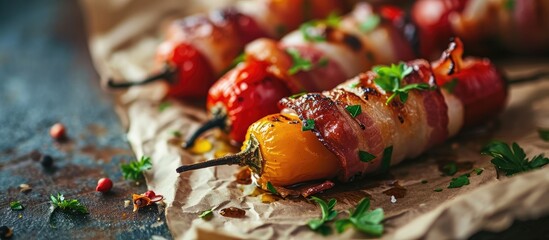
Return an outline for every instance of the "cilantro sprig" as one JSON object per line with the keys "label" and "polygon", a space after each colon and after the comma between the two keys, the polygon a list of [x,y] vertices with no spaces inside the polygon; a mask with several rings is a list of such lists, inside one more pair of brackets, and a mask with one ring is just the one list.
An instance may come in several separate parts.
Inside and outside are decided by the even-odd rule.
{"label": "cilantro sprig", "polygon": [[19,202],[21,201],[12,201],[11,203],[10,201],[10,206],[11,210],[17,211],[19,210],[23,210],[24,208],[24,206]]}
{"label": "cilantro sprig", "polygon": [[288,74],[293,75],[299,72],[300,71],[307,71],[311,70],[314,66],[312,62],[308,60],[303,58],[300,53],[295,49],[290,49],[287,49],[287,53],[291,56],[293,64],[291,68],[288,70]]}
{"label": "cilantro sprig", "polygon": [[432,89],[430,85],[426,83],[418,83],[408,84],[402,87],[402,80],[413,71],[413,68],[406,65],[406,64],[402,62],[397,65],[392,64],[389,66],[377,66],[372,69],[378,76],[374,80],[375,84],[387,92],[392,93],[392,95],[387,99],[386,104],[388,105],[392,100],[398,96],[401,102],[403,103],[407,102],[409,91],[416,89],[417,90],[427,90]]}
{"label": "cilantro sprig", "polygon": [[89,213],[86,207],[77,200],[75,199],[65,199],[64,195],[59,193],[58,192],[57,196],[51,195],[50,196],[52,211],[58,209],[65,212],[73,214],[87,214]]}
{"label": "cilantro sprig", "polygon": [[518,144],[514,142],[511,147],[504,142],[498,141],[492,141],[483,148],[481,154],[488,155],[492,157],[491,163],[495,165],[497,169],[503,171],[507,176],[512,175],[519,173],[528,171],[539,168],[549,163],[549,158],[544,157],[544,154],[540,154],[536,156],[530,161],[526,156],[525,152]]}
{"label": "cilantro sprig", "polygon": [[350,225],[354,226],[358,230],[363,232],[369,235],[377,237],[382,235],[384,227],[381,222],[384,218],[384,214],[383,209],[379,208],[373,210],[369,210],[370,206],[370,200],[367,198],[363,198],[359,203],[355,209],[350,214],[349,218],[337,220],[335,223],[336,230],[340,233],[344,232]]}
{"label": "cilantro sprig", "polygon": [[331,199],[327,202],[319,198],[313,196],[313,197],[309,198],[314,201],[319,205],[321,209],[322,215],[320,219],[313,219],[308,222],[308,225],[311,230],[321,233],[322,235],[326,235],[330,234],[332,230],[326,223],[334,219],[339,213],[333,209],[337,202],[335,199]]}
{"label": "cilantro sprig", "polygon": [[125,179],[137,180],[141,178],[142,176],[142,172],[151,168],[152,168],[152,165],[150,157],[144,156],[143,155],[139,161],[133,161],[127,164],[122,164],[121,167],[122,173]]}

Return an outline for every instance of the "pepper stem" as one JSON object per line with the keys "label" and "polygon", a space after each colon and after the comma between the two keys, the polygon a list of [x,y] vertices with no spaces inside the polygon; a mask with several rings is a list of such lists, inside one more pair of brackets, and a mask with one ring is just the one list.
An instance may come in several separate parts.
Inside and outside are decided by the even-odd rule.
{"label": "pepper stem", "polygon": [[204,162],[180,166],[175,170],[179,173],[199,169],[223,165],[230,165],[237,164],[241,166],[248,166],[255,173],[260,174],[262,173],[263,159],[261,152],[260,153],[259,143],[256,137],[251,134],[247,147],[245,150],[233,155],[226,156]]}
{"label": "pepper stem", "polygon": [[108,79],[107,86],[110,88],[116,89],[123,88],[128,88],[132,86],[140,85],[144,85],[153,82],[161,80],[169,82],[172,82],[176,71],[173,67],[167,66],[165,66],[163,71],[155,75],[150,76],[142,80],[138,81],[134,81],[116,82],[112,79]]}
{"label": "pepper stem", "polygon": [[517,84],[535,81],[545,78],[549,78],[549,72],[547,71],[539,71],[537,72],[523,76],[520,76],[509,80],[508,83],[509,84]]}
{"label": "pepper stem", "polygon": [[209,120],[192,134],[189,138],[185,143],[183,147],[184,148],[186,149],[192,147],[195,143],[198,138],[199,137],[205,132],[214,128],[225,128],[226,124],[226,116],[228,115],[220,113],[222,114],[215,114],[213,118]]}

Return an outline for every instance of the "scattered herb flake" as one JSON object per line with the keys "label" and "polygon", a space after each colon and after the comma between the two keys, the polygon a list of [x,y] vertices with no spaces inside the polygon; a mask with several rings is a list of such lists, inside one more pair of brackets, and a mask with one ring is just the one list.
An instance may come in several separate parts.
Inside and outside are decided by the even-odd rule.
{"label": "scattered herb flake", "polygon": [[53,210],[58,209],[65,212],[73,214],[87,214],[89,213],[86,207],[79,202],[79,200],[73,199],[65,199],[63,195],[59,193],[58,192],[57,196],[51,195],[50,196],[52,207]]}
{"label": "scattered herb flake", "polygon": [[457,164],[455,162],[451,162],[443,166],[443,171],[444,175],[448,176],[452,176],[458,171]]}
{"label": "scattered herb flake", "polygon": [[540,138],[545,141],[548,142],[549,142],[549,129],[538,129],[538,133]]}
{"label": "scattered herb flake", "polygon": [[142,172],[151,168],[152,168],[152,165],[150,157],[144,156],[143,155],[139,161],[133,161],[127,164],[122,164],[121,167],[122,173],[125,179],[137,180],[141,178],[142,176]]}
{"label": "scattered herb flake", "polygon": [[276,189],[272,184],[271,182],[267,182],[267,189],[273,194],[278,195],[278,193]]}
{"label": "scattered herb flake", "polygon": [[376,14],[372,14],[364,21],[360,24],[360,30],[365,33],[367,33],[373,30],[378,26],[381,21],[381,18]]}
{"label": "scattered herb flake", "polygon": [[315,121],[312,119],[306,119],[303,124],[302,128],[302,132],[303,131],[313,130],[315,127]]}
{"label": "scattered herb flake", "polygon": [[342,18],[337,12],[331,12],[326,18],[326,19],[322,21],[328,26],[335,27],[339,26],[340,23]]}
{"label": "scattered herb flake", "polygon": [[506,173],[507,176],[522,172],[524,172],[539,168],[549,163],[549,158],[544,157],[544,154],[540,154],[534,157],[530,162],[525,153],[523,149],[515,142],[512,144],[512,148],[507,144],[503,142],[499,141],[492,141],[483,148],[481,154],[488,155],[492,157],[491,163],[495,165],[497,169],[498,169]]}
{"label": "scattered herb flake", "polygon": [[413,68],[406,65],[406,64],[402,62],[397,65],[391,64],[391,66],[377,66],[373,68],[373,71],[377,73],[377,76],[374,80],[375,84],[381,88],[385,91],[393,94],[387,99],[386,104],[388,105],[392,100],[398,96],[401,102],[405,103],[408,97],[408,92],[415,89],[418,90],[431,90],[432,88],[429,84],[425,83],[418,83],[408,84],[401,87],[402,79],[413,71]]}
{"label": "scattered herb flake", "polygon": [[443,84],[442,88],[446,90],[449,93],[453,93],[455,88],[459,82],[457,78],[453,78],[453,79]]}
{"label": "scattered herb flake", "polygon": [[356,87],[360,86],[361,82],[359,81],[355,82],[354,82],[349,85],[350,88],[358,88]]}
{"label": "scattered herb flake", "polygon": [[317,63],[317,66],[321,67],[325,67],[328,66],[329,63],[329,59],[326,57],[322,57],[322,59],[321,57]]}
{"label": "scattered herb flake", "polygon": [[359,150],[358,157],[359,155],[359,160],[363,162],[369,162],[375,159],[376,157],[376,156],[372,154],[365,151],[363,151]]}
{"label": "scattered herb flake", "polygon": [[452,179],[448,187],[449,188],[459,188],[466,185],[469,185],[470,181],[469,180],[469,175],[468,177],[467,173],[456,178],[452,178]]}
{"label": "scattered herb flake", "polygon": [[326,39],[321,29],[317,27],[319,22],[315,21],[308,21],[310,22],[303,23],[300,27],[299,29],[303,36],[306,41],[313,42],[321,42],[326,41]]}
{"label": "scattered herb flake", "polygon": [[473,172],[477,173],[475,174],[477,175],[481,175],[484,170],[483,168],[476,168],[472,170],[474,171]]}
{"label": "scattered herb flake", "polygon": [[308,93],[306,92],[302,92],[289,96],[290,99],[296,99]]}
{"label": "scattered herb flake", "polygon": [[361,106],[359,105],[350,105],[345,108],[350,114],[354,119],[357,115],[361,114],[362,110],[361,112]]}
{"label": "scattered herb flake", "polygon": [[182,135],[180,131],[175,130],[171,132],[172,136],[178,138],[182,137]]}
{"label": "scattered herb flake", "polygon": [[370,200],[367,198],[363,198],[359,203],[354,210],[351,210],[349,218],[337,220],[335,223],[336,228],[339,233],[343,232],[348,226],[353,225],[356,229],[365,233],[372,236],[378,237],[382,235],[384,227],[381,223],[384,218],[384,214],[383,209],[379,208],[373,210],[369,210],[370,206]]}
{"label": "scattered herb flake", "polygon": [[441,188],[436,188],[435,187],[434,192],[441,192],[444,190]]}
{"label": "scattered herb flake", "polygon": [[12,201],[11,203],[10,201],[10,206],[11,210],[23,210],[24,208],[24,206],[19,202],[21,201]]}
{"label": "scattered herb flake", "polygon": [[391,164],[392,154],[393,150],[393,146],[388,146],[390,147],[386,147],[383,152],[382,163],[382,165],[379,171],[383,173],[388,171]]}
{"label": "scattered herb flake", "polygon": [[213,216],[213,210],[211,209],[207,210],[206,210],[201,213],[198,217],[202,219],[207,220],[211,219]]}
{"label": "scattered herb flake", "polygon": [[313,68],[313,64],[309,60],[302,58],[299,52],[295,49],[287,49],[287,53],[291,56],[293,64],[291,68],[287,71],[289,75],[293,75],[299,72],[300,71],[308,71],[312,69]]}
{"label": "scattered herb flake", "polygon": [[309,198],[314,201],[319,205],[321,209],[322,215],[320,219],[313,219],[308,222],[308,225],[311,230],[321,233],[323,235],[327,235],[331,233],[331,228],[325,224],[334,219],[339,214],[333,209],[337,202],[335,199],[329,199],[328,203],[321,199],[313,196],[313,197]]}
{"label": "scattered herb flake", "polygon": [[161,112],[165,111],[167,108],[171,107],[171,103],[169,102],[163,102],[159,104],[158,107],[158,111]]}

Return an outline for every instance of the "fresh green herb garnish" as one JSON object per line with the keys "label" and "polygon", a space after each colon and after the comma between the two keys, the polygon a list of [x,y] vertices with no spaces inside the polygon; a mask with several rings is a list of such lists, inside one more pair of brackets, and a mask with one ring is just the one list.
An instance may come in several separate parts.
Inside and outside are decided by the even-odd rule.
{"label": "fresh green herb garnish", "polygon": [[469,180],[469,176],[467,173],[456,178],[452,178],[452,179],[448,187],[449,188],[459,188],[466,185],[469,185],[470,181]]}
{"label": "fresh green herb garnish", "polygon": [[303,36],[306,41],[313,42],[321,42],[326,41],[326,39],[324,35],[322,30],[316,27],[318,23],[315,21],[311,21],[302,24],[299,29]]}
{"label": "fresh green herb garnish", "polygon": [[365,162],[369,162],[376,158],[376,156],[372,154],[365,151],[363,151],[359,150],[358,154],[359,158],[360,161]]}
{"label": "fresh green herb garnish", "polygon": [[21,201],[12,201],[11,203],[10,201],[10,206],[11,210],[23,210],[24,208],[24,206],[19,202]]}
{"label": "fresh green herb garnish", "polygon": [[378,15],[374,14],[371,14],[366,20],[360,24],[360,30],[363,32],[367,33],[375,29],[379,24],[381,20],[381,19]]}
{"label": "fresh green herb garnish", "polygon": [[326,67],[329,63],[329,59],[325,57],[323,57],[317,62],[317,66],[322,67]]}
{"label": "fresh green herb garnish", "polygon": [[207,210],[206,210],[201,213],[198,217],[202,219],[207,220],[211,219],[213,216],[213,210],[211,209]]}
{"label": "fresh green herb garnish", "polygon": [[547,142],[549,142],[549,129],[538,129],[538,133],[541,139]]}
{"label": "fresh green herb garnish", "polygon": [[443,84],[442,88],[446,90],[449,93],[453,93],[455,88],[459,82],[457,78],[453,78],[453,79]]}
{"label": "fresh green herb garnish", "polygon": [[478,175],[483,174],[481,173],[485,170],[482,168],[476,168],[472,170],[474,171],[473,172],[477,173],[475,174]]}
{"label": "fresh green herb garnish", "polygon": [[437,192],[441,192],[444,190],[441,188],[435,188],[434,191]]}
{"label": "fresh green herb garnish", "polygon": [[308,93],[306,92],[302,92],[289,96],[290,99],[296,99]]}
{"label": "fresh green herb garnish", "polygon": [[73,199],[65,199],[63,195],[59,193],[58,192],[57,196],[51,195],[50,196],[52,211],[56,209],[60,209],[62,211],[73,214],[87,214],[89,213],[86,207],[79,202],[79,200]]}
{"label": "fresh green herb garnish", "polygon": [[351,88],[356,88],[362,83],[359,81],[357,82],[352,83],[348,86]]}
{"label": "fresh green herb garnish", "polygon": [[325,224],[332,220],[336,217],[338,213],[333,209],[336,204],[336,199],[330,199],[328,203],[321,199],[313,196],[313,197],[309,198],[317,203],[318,203],[321,209],[322,215],[321,219],[313,219],[308,222],[308,225],[311,230],[321,233],[323,235],[327,235],[331,233],[331,228]]}
{"label": "fresh green herb garnish", "polygon": [[314,65],[309,60],[302,58],[298,50],[292,49],[287,49],[288,54],[291,56],[293,63],[292,67],[288,70],[288,74],[293,75],[300,71],[308,71],[312,69]]}
{"label": "fresh green herb garnish", "polygon": [[447,164],[442,167],[444,175],[449,176],[453,176],[458,170],[457,165],[455,162],[451,162]]}
{"label": "fresh green herb garnish", "polygon": [[361,112],[361,106],[359,105],[350,105],[344,108],[350,113],[350,114],[354,119],[357,115],[361,114],[362,110]]}
{"label": "fresh green herb garnish", "polygon": [[391,64],[391,66],[377,66],[373,68],[373,71],[377,73],[378,76],[374,79],[375,84],[377,85],[385,91],[393,94],[387,99],[386,104],[389,104],[394,98],[398,96],[401,102],[405,103],[408,97],[408,92],[415,89],[420,90],[426,90],[431,89],[430,85],[426,83],[415,83],[401,86],[402,79],[413,71],[413,68],[408,66],[402,62],[397,65]]}
{"label": "fresh green herb garnish", "polygon": [[278,195],[278,191],[276,189],[272,184],[271,182],[267,182],[267,189],[273,194]]}
{"label": "fresh green herb garnish", "polygon": [[503,142],[499,141],[493,141],[485,146],[480,154],[488,155],[494,158],[490,161],[496,166],[496,168],[506,173],[507,176],[522,172],[524,172],[539,168],[549,163],[549,158],[544,157],[544,154],[536,155],[530,162],[525,153],[523,149],[515,142],[512,144],[512,148],[507,144]]}
{"label": "fresh green herb garnish", "polygon": [[177,138],[183,137],[182,136],[182,135],[180,131],[175,130],[171,132],[172,136],[176,137]]}
{"label": "fresh green herb garnish", "polygon": [[390,166],[392,157],[393,147],[394,146],[390,146],[386,148],[385,148],[383,152],[382,162],[380,170],[381,173],[387,172]]}
{"label": "fresh green herb garnish", "polygon": [[152,168],[152,165],[150,157],[144,156],[143,155],[139,161],[133,161],[127,164],[122,164],[121,167],[122,173],[125,179],[137,180],[142,177],[142,172],[151,168]]}
{"label": "fresh green herb garnish", "polygon": [[370,200],[367,198],[363,198],[359,203],[355,209],[351,213],[349,218],[337,220],[335,223],[335,226],[338,232],[341,233],[346,230],[348,226],[353,225],[357,229],[369,235],[378,237],[382,235],[383,231],[383,226],[381,222],[384,218],[384,213],[382,209],[378,208],[374,210],[369,211],[370,205]]}
{"label": "fresh green herb garnish", "polygon": [[315,121],[312,119],[306,119],[304,122],[303,126],[302,127],[302,131],[304,131],[313,130],[315,126]]}
{"label": "fresh green herb garnish", "polygon": [[163,102],[159,104],[158,107],[158,111],[161,112],[165,111],[165,110],[171,106],[171,103],[169,102]]}

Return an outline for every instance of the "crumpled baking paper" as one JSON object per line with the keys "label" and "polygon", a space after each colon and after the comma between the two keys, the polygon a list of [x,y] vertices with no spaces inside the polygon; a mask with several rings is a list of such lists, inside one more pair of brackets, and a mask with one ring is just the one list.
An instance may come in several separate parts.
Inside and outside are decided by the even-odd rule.
{"label": "crumpled baking paper", "polygon": [[[337,184],[334,189],[318,195],[324,199],[334,198],[338,200],[335,210],[345,211],[353,207],[364,197],[371,197],[372,208],[382,207],[386,213],[384,239],[464,239],[481,230],[500,231],[510,226],[515,219],[535,219],[549,214],[549,167],[511,177],[499,176],[489,158],[479,154],[481,147],[491,139],[520,143],[529,156],[549,152],[549,143],[541,140],[537,134],[538,127],[549,128],[549,77],[534,83],[511,85],[509,103],[503,114],[484,127],[467,131],[428,152],[417,159],[412,159],[392,168],[387,175],[377,176],[350,184]],[[367,238],[368,236],[350,229],[343,233],[324,237],[306,228],[307,220],[321,216],[318,206],[304,199],[289,199],[263,203],[260,196],[249,195],[254,187],[238,185],[233,179],[238,167],[224,166],[178,174],[174,171],[178,166],[212,158],[216,150],[200,155],[194,155],[182,149],[179,140],[174,139],[172,132],[179,131],[185,138],[207,119],[203,102],[180,102],[162,99],[166,85],[161,83],[143,87],[132,88],[128,91],[113,93],[122,120],[128,127],[128,139],[137,156],[147,155],[152,157],[153,169],[146,173],[147,187],[165,196],[167,204],[166,215],[168,227],[175,239],[203,239],[222,238],[266,239]],[[81,0],[87,21],[90,49],[95,65],[103,80],[109,77],[131,79],[144,78],[151,69],[156,45],[161,41],[163,28],[170,19],[224,5],[230,1],[189,1],[167,0],[162,1],[130,0],[113,1],[105,0]],[[511,78],[549,68],[549,61],[521,61],[498,62]],[[473,168],[483,168],[482,174],[471,173],[469,185],[454,189],[447,188],[452,177],[443,175],[440,167],[449,162],[457,162],[459,171],[453,177],[471,172]],[[225,218],[217,212],[225,207],[237,207],[247,211],[244,218]],[[227,148],[219,139],[219,132],[207,135],[217,149]],[[198,218],[199,213],[208,209],[214,209],[214,217],[209,221]],[[170,106],[164,109],[159,106],[167,101]],[[442,188],[443,192],[434,192],[434,188]]]}

